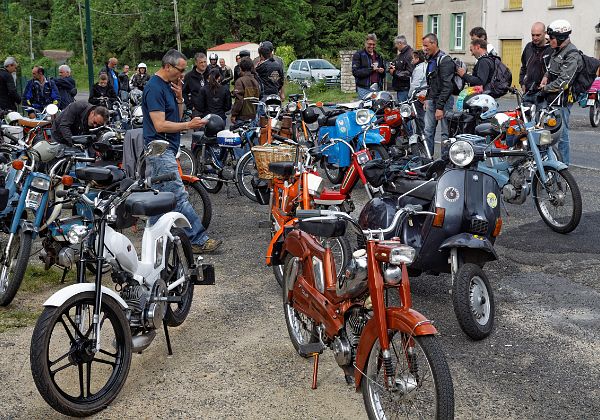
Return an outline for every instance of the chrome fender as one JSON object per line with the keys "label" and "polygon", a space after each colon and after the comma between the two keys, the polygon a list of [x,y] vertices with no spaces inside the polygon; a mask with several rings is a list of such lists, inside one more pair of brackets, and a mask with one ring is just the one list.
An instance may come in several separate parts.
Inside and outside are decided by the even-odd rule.
{"label": "chrome fender", "polygon": [[[78,294],[91,291],[95,293],[96,288],[94,283],[77,283],[61,289],[55,293],[43,303],[43,306],[48,307],[59,307],[72,297]],[[102,285],[101,290],[103,295],[112,297],[123,309],[128,309],[127,303],[114,291]]]}

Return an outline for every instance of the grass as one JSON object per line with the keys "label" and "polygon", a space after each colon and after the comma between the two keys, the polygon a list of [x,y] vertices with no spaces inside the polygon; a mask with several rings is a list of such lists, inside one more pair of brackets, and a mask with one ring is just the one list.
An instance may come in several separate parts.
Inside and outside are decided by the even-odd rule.
{"label": "grass", "polygon": [[[307,96],[311,102],[318,102],[316,101],[327,102],[340,103],[353,101],[357,99],[355,92],[347,93],[342,92],[339,87],[327,87],[321,82],[312,85],[307,91]],[[286,81],[284,86],[286,95],[300,93],[302,93],[300,86],[296,83]]]}

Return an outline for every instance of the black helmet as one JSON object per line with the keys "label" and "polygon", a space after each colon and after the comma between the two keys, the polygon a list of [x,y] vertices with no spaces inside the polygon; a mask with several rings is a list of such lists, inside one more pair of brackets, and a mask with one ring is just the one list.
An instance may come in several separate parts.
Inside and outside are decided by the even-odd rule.
{"label": "black helmet", "polygon": [[312,106],[308,106],[303,112],[303,118],[305,122],[306,123],[310,124],[316,122],[319,116],[319,112]]}
{"label": "black helmet", "polygon": [[218,132],[225,129],[225,123],[222,118],[218,115],[214,114],[207,114],[208,121],[204,128],[204,132],[207,137],[216,137]]}

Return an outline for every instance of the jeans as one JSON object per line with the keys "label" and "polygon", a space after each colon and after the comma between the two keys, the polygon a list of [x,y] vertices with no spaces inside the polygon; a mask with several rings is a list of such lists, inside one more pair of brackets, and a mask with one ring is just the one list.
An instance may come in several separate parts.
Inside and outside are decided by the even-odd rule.
{"label": "jeans", "polygon": [[359,87],[357,85],[356,89],[359,101],[360,99],[361,101],[364,97],[366,95],[372,92],[371,91],[369,88],[365,88]]}
{"label": "jeans", "polygon": [[400,102],[405,102],[408,98],[408,90],[400,90],[402,91],[397,91],[397,101]]}
{"label": "jeans", "polygon": [[562,131],[561,136],[558,143],[558,149],[562,155],[562,162],[569,166],[570,159],[570,155],[569,148],[570,150],[569,127],[569,121],[572,103],[566,106],[560,107],[562,120]]}
{"label": "jeans", "polygon": [[[425,112],[424,121],[424,133],[428,148],[432,155],[434,155],[435,139],[435,135],[438,122],[435,118],[436,107],[433,100],[426,100],[426,104],[427,108]],[[441,125],[441,137],[442,143],[449,138],[448,131],[448,125],[446,119],[442,118],[439,122]],[[444,107],[444,112],[452,111],[454,99],[450,96]]]}
{"label": "jeans", "polygon": [[[209,239],[199,217],[188,199],[188,194],[185,188],[178,171],[178,167],[174,152],[169,148],[163,155],[150,157],[148,158],[146,175],[153,177],[167,173],[177,173],[177,178],[173,181],[169,181],[158,184],[155,188],[163,192],[172,192],[176,195],[177,204],[174,211],[180,212],[187,218],[192,227],[184,229],[192,244],[202,245]],[[155,216],[150,218],[150,223],[154,225],[160,216]]]}

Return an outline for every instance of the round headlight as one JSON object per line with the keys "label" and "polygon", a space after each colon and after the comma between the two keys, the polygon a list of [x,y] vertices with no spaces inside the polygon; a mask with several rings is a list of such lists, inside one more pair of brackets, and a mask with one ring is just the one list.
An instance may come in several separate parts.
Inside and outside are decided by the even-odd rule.
{"label": "round headlight", "polygon": [[290,112],[295,112],[297,110],[297,106],[296,102],[290,102],[287,106],[287,111]]}
{"label": "round headlight", "polygon": [[548,130],[542,130],[538,133],[540,134],[539,140],[539,144],[542,145],[547,145],[552,143],[552,135],[550,131]]}
{"label": "round headlight", "polygon": [[455,142],[450,146],[449,153],[449,157],[453,164],[457,165],[462,167],[470,164],[473,160],[475,154],[473,147],[469,142],[460,140]]}
{"label": "round headlight", "polygon": [[407,118],[411,116],[412,114],[412,109],[410,105],[406,104],[402,104],[400,108],[400,113],[402,117],[403,118]]}
{"label": "round headlight", "polygon": [[361,109],[356,111],[356,123],[359,125],[365,125],[370,122],[371,118],[371,115],[368,109]]}

